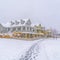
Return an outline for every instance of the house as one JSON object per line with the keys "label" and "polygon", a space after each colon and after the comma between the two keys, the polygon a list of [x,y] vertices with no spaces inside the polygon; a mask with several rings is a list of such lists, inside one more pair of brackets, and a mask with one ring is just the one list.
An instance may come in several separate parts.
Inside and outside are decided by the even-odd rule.
{"label": "house", "polygon": [[[4,35],[2,37],[6,38],[4,37],[8,38],[6,37],[10,38],[11,37],[12,38],[21,38],[28,39],[33,38],[34,39],[44,37],[48,37],[49,35],[49,37],[53,36],[53,31],[49,30],[46,30],[44,26],[43,28],[41,24],[33,26],[32,25],[31,20],[29,19],[22,19],[18,21],[17,20],[13,21],[12,20],[9,24],[9,26],[2,26],[4,25],[0,24],[0,34]],[[1,36],[0,35],[0,37],[1,37]],[[9,36],[10,36],[10,37],[9,37]]]}
{"label": "house", "polygon": [[38,38],[43,36],[45,34],[43,32],[39,32],[43,30],[42,26],[41,29],[39,25],[38,27],[32,26],[31,20],[29,19],[26,20],[26,21],[23,19],[22,19],[19,21],[15,20],[14,22],[12,21],[10,22],[10,26],[7,27],[2,25],[1,23],[0,26],[0,34],[6,35],[6,34],[10,35],[9,34],[15,38]]}

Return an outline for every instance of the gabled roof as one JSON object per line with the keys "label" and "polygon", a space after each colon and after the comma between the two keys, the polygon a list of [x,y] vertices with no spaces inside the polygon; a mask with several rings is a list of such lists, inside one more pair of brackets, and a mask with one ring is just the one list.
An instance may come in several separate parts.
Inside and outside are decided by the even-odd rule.
{"label": "gabled roof", "polygon": [[6,27],[11,27],[20,26],[24,26],[29,24],[30,26],[31,24],[31,20],[29,19],[19,19],[21,20],[17,20],[11,21],[5,24],[2,25]]}

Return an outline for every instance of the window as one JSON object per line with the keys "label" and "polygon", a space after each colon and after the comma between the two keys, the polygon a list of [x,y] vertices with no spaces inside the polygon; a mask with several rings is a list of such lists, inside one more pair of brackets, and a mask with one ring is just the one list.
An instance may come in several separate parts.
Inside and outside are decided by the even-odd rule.
{"label": "window", "polygon": [[21,27],[19,27],[18,30],[21,30]]}
{"label": "window", "polygon": [[30,32],[32,30],[31,26],[30,28]]}
{"label": "window", "polygon": [[25,27],[23,27],[23,30],[25,30]]}
{"label": "window", "polygon": [[33,33],[35,31],[33,27],[32,29],[31,29]]}
{"label": "window", "polygon": [[29,27],[27,27],[27,31],[29,31]]}
{"label": "window", "polygon": [[16,29],[16,28],[12,28],[12,32],[17,30]]}
{"label": "window", "polygon": [[7,31],[11,30],[9,29],[11,28],[7,28]]}

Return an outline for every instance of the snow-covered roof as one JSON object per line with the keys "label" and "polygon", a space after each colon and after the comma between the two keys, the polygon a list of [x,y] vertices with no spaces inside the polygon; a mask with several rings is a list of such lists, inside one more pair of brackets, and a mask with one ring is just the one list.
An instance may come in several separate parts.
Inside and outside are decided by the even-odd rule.
{"label": "snow-covered roof", "polygon": [[20,26],[24,26],[30,24],[31,26],[31,22],[30,19],[19,19],[21,20],[16,20],[8,22],[5,24],[2,25],[6,27],[11,27]]}

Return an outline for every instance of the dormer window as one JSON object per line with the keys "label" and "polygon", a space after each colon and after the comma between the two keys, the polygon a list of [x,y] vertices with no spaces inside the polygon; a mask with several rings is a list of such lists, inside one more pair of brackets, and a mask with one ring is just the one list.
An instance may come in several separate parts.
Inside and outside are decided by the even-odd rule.
{"label": "dormer window", "polygon": [[21,27],[19,27],[18,30],[21,30]]}
{"label": "dormer window", "polygon": [[24,25],[23,30],[25,30],[25,26]]}

